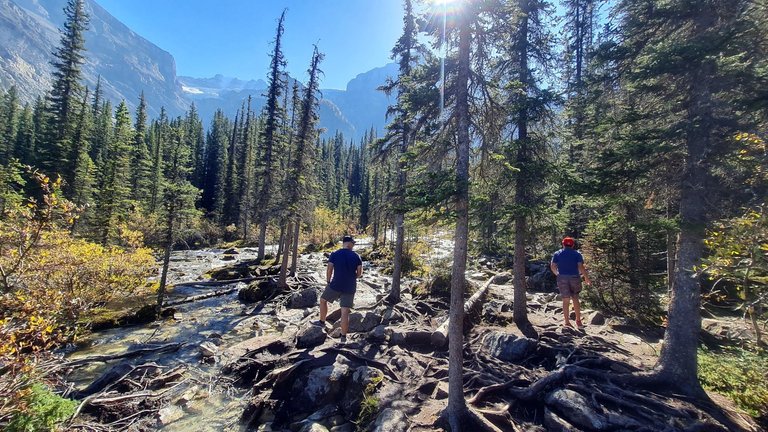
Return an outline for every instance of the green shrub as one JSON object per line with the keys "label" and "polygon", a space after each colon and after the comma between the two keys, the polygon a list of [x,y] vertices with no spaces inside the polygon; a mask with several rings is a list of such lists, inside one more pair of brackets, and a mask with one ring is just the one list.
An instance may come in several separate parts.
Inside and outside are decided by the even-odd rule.
{"label": "green shrub", "polygon": [[704,388],[724,395],[733,400],[735,404],[755,418],[761,418],[768,421],[768,388],[765,384],[768,380],[768,356],[765,352],[757,353],[739,349],[731,349],[717,352],[701,349],[698,357],[699,371],[699,380]]}
{"label": "green shrub", "polygon": [[367,385],[364,391],[364,396],[360,406],[360,411],[356,421],[357,431],[362,431],[366,429],[366,427],[374,418],[379,409],[379,399],[374,396],[376,389],[383,379],[382,375],[372,378],[371,382]]}
{"label": "green shrub", "polygon": [[41,384],[34,384],[24,398],[23,404],[25,408],[12,419],[8,426],[7,432],[33,432],[50,431],[55,430],[56,425],[69,418],[74,413],[78,402],[60,397]]}

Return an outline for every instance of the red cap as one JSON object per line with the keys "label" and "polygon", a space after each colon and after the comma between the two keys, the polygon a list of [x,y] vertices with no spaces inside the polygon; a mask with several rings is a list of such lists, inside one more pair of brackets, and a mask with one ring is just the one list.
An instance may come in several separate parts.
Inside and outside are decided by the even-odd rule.
{"label": "red cap", "polygon": [[575,243],[575,240],[571,237],[565,237],[562,241],[562,245],[565,247],[574,247]]}

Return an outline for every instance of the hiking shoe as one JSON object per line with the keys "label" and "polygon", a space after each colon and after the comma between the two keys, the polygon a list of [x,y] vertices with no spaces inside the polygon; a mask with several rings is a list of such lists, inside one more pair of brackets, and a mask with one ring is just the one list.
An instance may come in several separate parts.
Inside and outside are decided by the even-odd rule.
{"label": "hiking shoe", "polygon": [[341,335],[340,339],[339,340],[334,346],[338,348],[341,347],[345,346],[347,343],[347,339],[345,335]]}
{"label": "hiking shoe", "polygon": [[309,322],[311,323],[309,324],[316,326],[324,328],[326,327],[325,322],[325,321],[318,320],[314,320]]}

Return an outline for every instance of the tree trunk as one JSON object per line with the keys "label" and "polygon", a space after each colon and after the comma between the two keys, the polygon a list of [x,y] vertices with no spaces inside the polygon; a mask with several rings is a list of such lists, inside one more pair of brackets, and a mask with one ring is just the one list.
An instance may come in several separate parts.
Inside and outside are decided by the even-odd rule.
{"label": "tree trunk", "polygon": [[260,262],[264,260],[265,252],[266,234],[267,226],[267,222],[266,218],[261,221],[259,231],[258,247],[258,251],[257,260]]}
{"label": "tree trunk", "polygon": [[[287,275],[288,261],[289,259],[290,241],[293,235],[287,234],[284,237],[284,244],[283,249],[285,252],[282,258],[280,271],[278,279],[278,285],[281,289],[287,287]],[[287,227],[284,231],[287,233],[293,233],[293,222],[287,221]]]}
{"label": "tree trunk", "polygon": [[[667,279],[668,291],[671,292],[673,288],[676,249],[675,246],[675,233],[670,229],[668,229],[666,237],[667,243],[667,258],[666,262],[667,266]],[[671,211],[672,203],[670,202],[667,207],[667,219],[672,219]]]}
{"label": "tree trunk", "polygon": [[395,244],[393,264],[392,283],[390,292],[388,296],[388,301],[392,304],[399,303],[401,299],[400,294],[400,287],[402,268],[404,237],[404,215],[398,212],[395,217],[396,240]]}
{"label": "tree trunk", "polygon": [[[706,180],[709,175],[709,166],[706,159],[713,145],[712,140],[713,130],[709,83],[716,70],[715,60],[706,60],[691,76],[691,98],[688,109],[688,131],[685,139],[686,153],[684,166],[680,181],[680,231],[677,243],[677,256],[674,274],[674,280],[668,312],[668,324],[659,358],[655,367],[656,376],[663,382],[674,383],[675,388],[687,395],[698,397],[706,397],[697,377],[697,350],[701,327],[700,304],[700,282],[695,269],[700,266],[704,248],[703,242],[708,221],[706,203],[707,197]],[[697,20],[698,27],[703,28],[710,26],[713,20],[711,11],[702,10]]]}
{"label": "tree trunk", "polygon": [[526,284],[525,270],[526,264],[526,243],[527,227],[526,212],[528,204],[528,182],[529,148],[527,128],[528,118],[527,113],[528,67],[528,21],[527,14],[530,8],[527,0],[520,0],[520,6],[523,14],[520,24],[518,47],[520,60],[518,73],[523,87],[523,96],[524,100],[518,112],[518,149],[516,163],[520,171],[516,177],[515,186],[515,205],[518,213],[515,218],[515,245],[513,270],[514,276],[513,282],[514,286],[513,319],[519,328],[528,324],[527,313]]}
{"label": "tree trunk", "polygon": [[297,271],[298,257],[298,250],[300,230],[300,220],[295,221],[294,229],[292,247],[292,254],[290,274],[291,276],[295,276]]}
{"label": "tree trunk", "polygon": [[470,137],[469,132],[470,122],[468,100],[468,89],[470,66],[471,32],[466,9],[463,14],[459,14],[459,39],[456,92],[457,140],[456,158],[456,229],[455,227],[449,322],[449,391],[447,413],[452,432],[460,432],[461,419],[466,415],[466,404],[463,394],[463,325],[464,313],[463,302],[468,236],[469,170]]}
{"label": "tree trunk", "polygon": [[172,206],[168,213],[166,237],[166,242],[163,259],[163,264],[160,282],[157,295],[156,314],[158,317],[161,312],[166,288],[167,278],[171,252],[173,245],[173,221],[175,213],[174,207]]}
{"label": "tree trunk", "polygon": [[278,250],[275,258],[276,262],[280,262],[283,250],[283,246],[284,238],[286,234],[285,223],[284,223],[282,224],[281,225],[280,235],[279,237]]}

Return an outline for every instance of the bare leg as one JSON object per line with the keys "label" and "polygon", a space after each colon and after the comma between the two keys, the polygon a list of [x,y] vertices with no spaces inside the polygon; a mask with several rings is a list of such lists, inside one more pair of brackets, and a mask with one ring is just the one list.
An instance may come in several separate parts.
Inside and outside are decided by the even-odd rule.
{"label": "bare leg", "polygon": [[328,310],[328,301],[322,298],[320,300],[320,321],[325,322]]}
{"label": "bare leg", "polygon": [[569,319],[570,312],[569,307],[570,309],[570,297],[563,297],[562,302],[563,305],[564,323],[567,326],[571,325],[570,324],[570,317]]}
{"label": "bare leg", "polygon": [[341,307],[341,335],[346,336],[348,332],[349,328],[349,324],[350,308],[346,307]]}
{"label": "bare leg", "polygon": [[573,307],[575,315],[577,327],[582,325],[580,311],[580,301],[577,293],[573,296]]}

